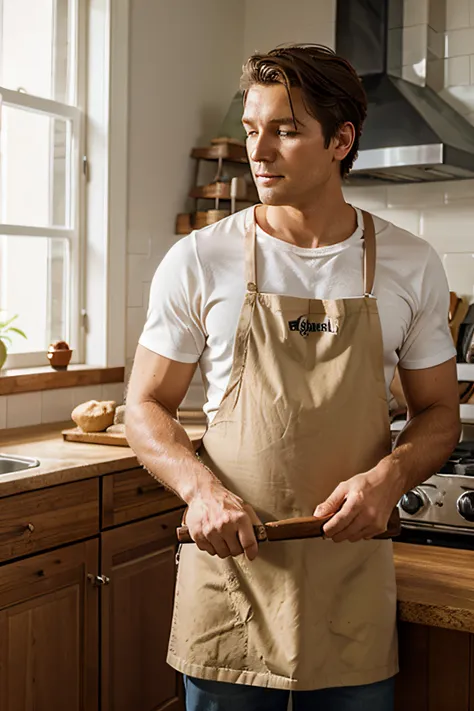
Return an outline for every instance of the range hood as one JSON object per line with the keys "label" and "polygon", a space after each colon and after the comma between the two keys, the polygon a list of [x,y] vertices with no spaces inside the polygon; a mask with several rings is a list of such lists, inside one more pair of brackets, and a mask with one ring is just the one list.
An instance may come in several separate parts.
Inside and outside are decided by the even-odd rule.
{"label": "range hood", "polygon": [[361,138],[359,154],[347,183],[363,185],[387,182],[409,183],[469,178],[474,178],[474,127],[430,88],[416,85],[400,78],[394,73],[401,73],[401,30],[389,32],[389,27],[402,27],[403,0],[337,0],[336,39],[336,52],[350,61],[361,78],[368,97],[368,113]]}

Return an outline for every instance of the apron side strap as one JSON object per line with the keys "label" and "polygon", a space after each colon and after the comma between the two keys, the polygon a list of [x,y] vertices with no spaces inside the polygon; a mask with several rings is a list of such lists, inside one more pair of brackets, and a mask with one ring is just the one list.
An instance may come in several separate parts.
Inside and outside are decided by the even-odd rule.
{"label": "apron side strap", "polygon": [[363,236],[364,246],[364,296],[373,296],[373,291],[375,278],[376,256],[376,243],[374,222],[371,214],[362,210],[364,225],[364,232]]}

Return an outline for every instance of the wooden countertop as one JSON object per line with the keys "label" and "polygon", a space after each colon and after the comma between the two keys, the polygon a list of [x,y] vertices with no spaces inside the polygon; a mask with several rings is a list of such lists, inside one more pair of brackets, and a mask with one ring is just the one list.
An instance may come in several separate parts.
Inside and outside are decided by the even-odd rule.
{"label": "wooden countertop", "polygon": [[[465,631],[474,633],[474,551],[451,549],[394,542],[394,553],[398,590],[399,619],[405,621]],[[64,441],[60,433],[62,429],[71,427],[71,423],[38,426],[0,432],[0,452],[39,458],[41,466],[0,477],[0,498],[36,489],[124,470],[138,466],[137,458],[129,447],[99,445]],[[202,436],[204,429],[202,425],[184,425],[192,441]]]}
{"label": "wooden countertop", "polygon": [[474,550],[451,549],[432,546],[426,546],[403,543],[394,543],[394,555],[398,592],[399,616],[400,620],[433,626],[465,631],[474,633]]}
{"label": "wooden countertop", "polygon": [[[0,453],[34,458],[40,461],[41,466],[0,476],[0,498],[23,492],[129,469],[138,466],[137,458],[129,447],[102,445],[64,441],[61,433],[62,429],[70,428],[75,423],[68,422],[52,425],[44,425],[11,430],[3,430],[0,435]],[[200,425],[184,425],[192,441],[201,438],[205,428]]]}

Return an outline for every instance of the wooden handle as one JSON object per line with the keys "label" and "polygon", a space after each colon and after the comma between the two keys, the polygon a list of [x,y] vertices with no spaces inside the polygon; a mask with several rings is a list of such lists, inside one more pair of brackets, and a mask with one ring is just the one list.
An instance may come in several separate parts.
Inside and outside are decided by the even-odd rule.
{"label": "wooden handle", "polygon": [[[258,542],[273,541],[292,540],[319,537],[323,535],[323,526],[331,519],[333,514],[317,518],[312,516],[275,521],[253,527]],[[400,531],[400,518],[398,508],[395,508],[390,517],[386,532],[373,537],[377,539],[388,539],[399,535]],[[193,541],[189,533],[188,527],[184,525],[177,529],[177,536],[179,543],[192,543]]]}

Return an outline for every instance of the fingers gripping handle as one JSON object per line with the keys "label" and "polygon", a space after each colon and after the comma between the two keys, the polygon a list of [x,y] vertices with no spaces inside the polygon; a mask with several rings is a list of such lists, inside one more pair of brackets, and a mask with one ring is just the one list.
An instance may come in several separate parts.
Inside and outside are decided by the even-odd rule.
{"label": "fingers gripping handle", "polygon": [[[322,517],[306,517],[289,519],[271,522],[253,526],[257,542],[291,540],[324,536],[323,529],[324,524],[328,522],[333,514]],[[398,509],[394,508],[389,520],[386,531],[374,537],[377,539],[388,539],[399,535],[400,531],[400,519]],[[183,525],[177,529],[177,536],[179,543],[192,543],[193,541],[186,525]]]}

